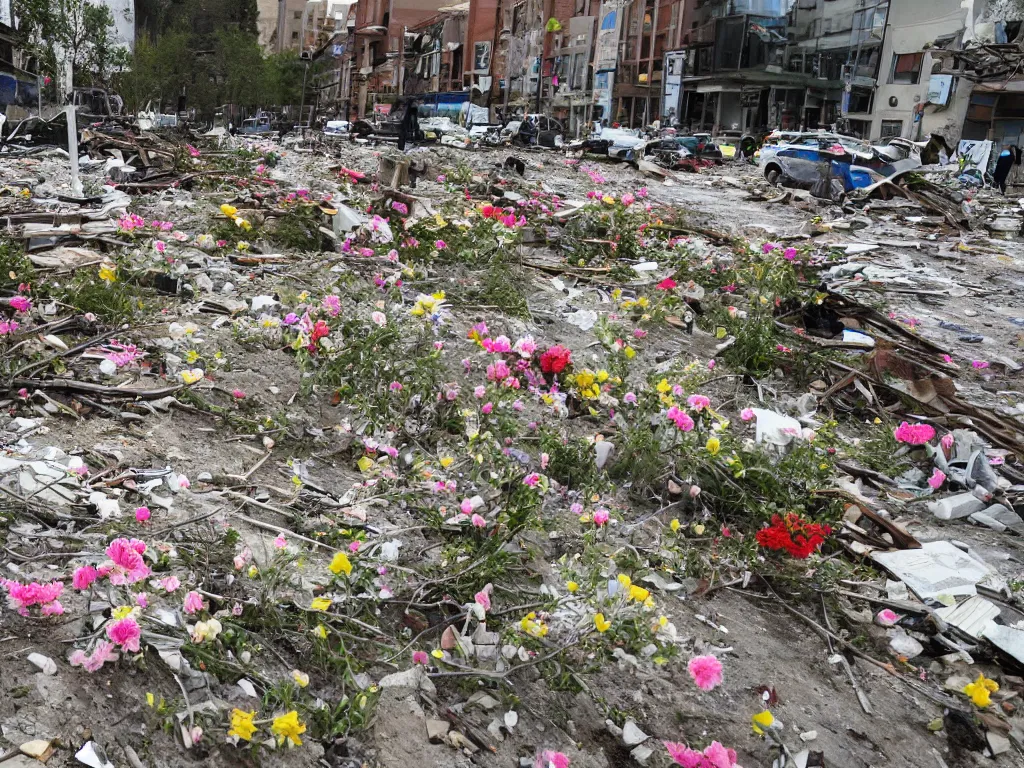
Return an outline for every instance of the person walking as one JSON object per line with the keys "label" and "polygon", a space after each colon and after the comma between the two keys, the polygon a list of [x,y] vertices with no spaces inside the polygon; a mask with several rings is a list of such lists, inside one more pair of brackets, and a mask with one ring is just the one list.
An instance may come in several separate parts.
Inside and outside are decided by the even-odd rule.
{"label": "person walking", "polygon": [[993,174],[994,181],[1004,196],[1006,193],[1006,181],[1013,167],[1019,160],[1018,149],[1009,145],[1004,145],[997,160]]}

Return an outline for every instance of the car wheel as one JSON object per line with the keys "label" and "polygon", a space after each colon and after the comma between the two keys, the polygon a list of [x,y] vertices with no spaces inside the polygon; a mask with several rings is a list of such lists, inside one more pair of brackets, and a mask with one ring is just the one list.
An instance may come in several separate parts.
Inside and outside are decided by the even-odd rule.
{"label": "car wheel", "polygon": [[780,180],[781,176],[780,171],[774,168],[768,169],[765,174],[765,177],[770,184],[774,186],[778,184]]}

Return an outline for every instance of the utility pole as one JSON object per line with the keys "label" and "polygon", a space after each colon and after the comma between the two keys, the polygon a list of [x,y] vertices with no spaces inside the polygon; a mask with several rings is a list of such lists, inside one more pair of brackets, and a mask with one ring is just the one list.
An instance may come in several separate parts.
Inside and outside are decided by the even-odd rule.
{"label": "utility pole", "polygon": [[285,29],[286,7],[286,0],[278,0],[277,32],[276,45],[276,52],[279,53],[283,52]]}

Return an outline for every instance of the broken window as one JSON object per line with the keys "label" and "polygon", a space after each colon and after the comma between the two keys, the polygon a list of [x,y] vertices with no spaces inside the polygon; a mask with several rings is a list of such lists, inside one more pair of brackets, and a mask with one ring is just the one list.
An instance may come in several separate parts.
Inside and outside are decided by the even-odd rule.
{"label": "broken window", "polygon": [[919,83],[924,53],[918,52],[905,54],[894,54],[889,80],[889,84],[915,84]]}
{"label": "broken window", "polygon": [[900,137],[902,133],[903,120],[881,120],[880,137],[883,138]]}

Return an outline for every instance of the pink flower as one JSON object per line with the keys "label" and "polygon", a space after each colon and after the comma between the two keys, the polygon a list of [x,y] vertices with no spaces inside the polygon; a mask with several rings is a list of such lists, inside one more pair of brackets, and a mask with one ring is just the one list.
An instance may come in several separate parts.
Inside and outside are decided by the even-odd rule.
{"label": "pink flower", "polygon": [[536,759],[534,768],[569,768],[570,762],[569,758],[563,753],[550,750],[544,750]]}
{"label": "pink flower", "polygon": [[446,175],[441,174],[443,175],[438,175],[436,179],[437,183],[442,184],[446,182]]}
{"label": "pink flower", "polygon": [[166,250],[166,243],[161,240],[155,240],[153,243],[154,250],[159,254],[164,254]]}
{"label": "pink flower", "polygon": [[735,764],[736,754],[734,750],[726,748],[717,741],[713,741],[704,751],[704,756],[709,768],[734,768]]}
{"label": "pink flower", "polygon": [[753,409],[748,407],[743,409],[740,414],[741,421],[748,422],[754,419],[756,415]]}
{"label": "pink flower", "polygon": [[633,194],[627,193],[621,196],[621,201],[624,206],[628,207],[634,203],[636,198]]}
{"label": "pink flower", "polygon": [[610,516],[607,509],[599,508],[593,513],[593,521],[596,526],[600,527],[604,525],[608,522]]}
{"label": "pink flower", "polygon": [[945,433],[940,440],[940,443],[943,449],[948,452],[952,449],[955,441],[952,433]]}
{"label": "pink flower", "polygon": [[946,474],[939,469],[935,468],[932,475],[928,480],[928,484],[933,490],[938,490],[946,480]]}
{"label": "pink flower", "polygon": [[688,406],[699,412],[706,408],[710,408],[710,399],[702,395],[696,394],[690,396],[687,401]]}
{"label": "pink flower", "polygon": [[200,594],[194,591],[189,591],[185,596],[183,603],[183,609],[185,613],[191,615],[203,610],[204,606],[203,600]]}
{"label": "pink flower", "polygon": [[471,524],[475,527],[482,528],[486,527],[486,521],[481,515],[477,514],[473,514],[471,518]]}
{"label": "pink flower", "polygon": [[712,742],[703,753],[689,748],[684,744],[665,741],[664,745],[673,761],[684,768],[736,768],[735,760],[737,755],[734,750],[726,748],[717,741]]}
{"label": "pink flower", "polygon": [[623,398],[624,402],[631,404],[637,404],[637,399],[635,393],[631,392],[627,392]]}
{"label": "pink flower", "polygon": [[119,656],[114,650],[115,646],[109,642],[102,640],[98,641],[91,654],[87,655],[83,650],[77,650],[73,651],[69,658],[69,663],[73,666],[81,666],[89,672],[93,673],[99,670],[108,661],[112,662],[117,660]]}
{"label": "pink flower", "polygon": [[294,313],[288,313],[282,321],[284,325],[289,326],[298,323],[300,319],[298,315]]}
{"label": "pink flower", "polygon": [[192,486],[188,477],[184,475],[178,475],[178,482],[180,489],[188,489]]}
{"label": "pink flower", "polygon": [[99,575],[109,575],[111,584],[117,586],[134,583],[147,578],[150,574],[150,570],[143,560],[142,555],[146,550],[146,543],[135,539],[118,538],[111,542],[106,551],[109,560],[100,566]]}
{"label": "pink flower", "polygon": [[935,437],[935,432],[934,428],[927,424],[910,424],[904,421],[894,431],[894,436],[897,441],[911,445],[921,445],[927,443]]}
{"label": "pink flower", "polygon": [[787,247],[783,253],[784,258],[790,261],[792,261],[796,258],[797,254],[797,250],[792,247]]}
{"label": "pink flower", "polygon": [[474,597],[475,602],[481,606],[486,611],[491,611],[491,603],[489,595],[486,589],[476,593]]}
{"label": "pink flower", "polygon": [[322,299],[322,307],[332,316],[336,316],[341,312],[340,296],[333,294],[329,294]]}
{"label": "pink flower", "polygon": [[408,214],[408,208],[405,204],[398,201],[393,201],[391,205],[392,209],[398,213],[403,216]]}
{"label": "pink flower", "polygon": [[412,655],[412,659],[414,664],[424,665],[425,666],[429,664],[429,659],[428,654],[424,651],[420,650],[418,651],[414,651]]}
{"label": "pink flower", "polygon": [[438,250],[443,250],[447,248],[447,245],[444,240],[435,240],[434,247]]}
{"label": "pink flower", "polygon": [[943,354],[942,357],[943,361],[949,364],[953,364],[953,360],[951,356],[947,354]]}
{"label": "pink flower", "polygon": [[762,245],[762,253],[765,254],[769,253],[779,247],[777,244],[767,242]]}
{"label": "pink flower", "polygon": [[385,313],[378,311],[376,311],[371,314],[371,319],[374,323],[380,327],[384,327],[387,323],[387,319]]}
{"label": "pink flower", "polygon": [[474,390],[474,397],[478,399],[482,399],[486,394],[486,388],[482,385],[478,385]]}
{"label": "pink flower", "polygon": [[976,360],[972,360],[972,367],[978,370],[986,369],[990,367],[990,363],[986,361]]}
{"label": "pink flower", "polygon": [[876,621],[880,626],[887,627],[895,625],[899,621],[900,616],[890,609],[882,609],[876,616]]}
{"label": "pink flower", "polygon": [[460,504],[460,508],[461,512],[468,515],[472,513],[473,507],[471,500],[468,498],[464,498]]}
{"label": "pink flower", "polygon": [[351,553],[357,553],[360,548],[361,544],[361,540],[354,540],[349,544],[348,548]]}
{"label": "pink flower", "polygon": [[402,391],[403,387],[401,383],[397,381],[393,381],[389,386],[389,390],[393,392],[398,392]]}
{"label": "pink flower", "polygon": [[81,591],[87,589],[91,584],[95,582],[99,575],[97,571],[93,566],[85,565],[76,569],[72,577],[72,585],[73,589]]}
{"label": "pink flower", "polygon": [[541,476],[537,473],[530,473],[524,477],[523,484],[532,487],[536,487],[538,484]]}
{"label": "pink flower", "polygon": [[492,412],[493,408],[493,403],[489,402],[481,406],[481,411],[483,415],[488,415]]}
{"label": "pink flower", "polygon": [[148,608],[149,604],[148,595],[144,592],[136,593],[135,600],[136,605],[143,609]]}
{"label": "pink flower", "polygon": [[148,507],[143,506],[136,508],[135,514],[136,520],[141,523],[148,521],[151,517],[151,513]]}
{"label": "pink flower", "polygon": [[691,485],[689,489],[689,494],[692,499],[696,499],[700,495],[701,491],[700,486],[696,485]]}
{"label": "pink flower", "polygon": [[287,544],[284,534],[278,534],[278,536],[273,540],[273,544],[276,548],[281,549],[286,548]]}
{"label": "pink flower", "polygon": [[672,290],[677,287],[677,282],[670,277],[664,279],[655,286],[657,290],[668,291]]}
{"label": "pink flower", "polygon": [[168,593],[172,593],[180,588],[180,581],[177,577],[172,575],[161,580],[160,583],[161,587]]}
{"label": "pink flower", "polygon": [[236,399],[240,400],[246,398],[246,394],[243,390],[237,389],[232,390],[232,396]]}
{"label": "pink flower", "polygon": [[125,618],[108,624],[106,632],[109,639],[113,642],[127,651],[137,653],[140,649],[140,643],[141,631],[139,626],[135,619],[130,617]]}
{"label": "pink flower", "polygon": [[680,431],[687,432],[691,431],[695,425],[693,420],[686,412],[681,410],[676,406],[671,406],[666,413],[666,417],[673,422]]}
{"label": "pink flower", "polygon": [[58,599],[62,593],[64,586],[62,582],[41,583],[35,582],[24,584],[11,580],[4,580],[1,585],[6,589],[11,607],[16,609],[21,616],[29,616],[28,608],[39,605],[43,616],[63,614],[64,610]]}
{"label": "pink flower", "polygon": [[9,300],[9,304],[15,311],[24,313],[30,311],[32,305],[30,300],[23,296],[14,296]]}
{"label": "pink flower", "polygon": [[694,656],[688,663],[688,670],[692,679],[701,690],[708,691],[712,690],[723,682],[722,663],[713,655]]}

